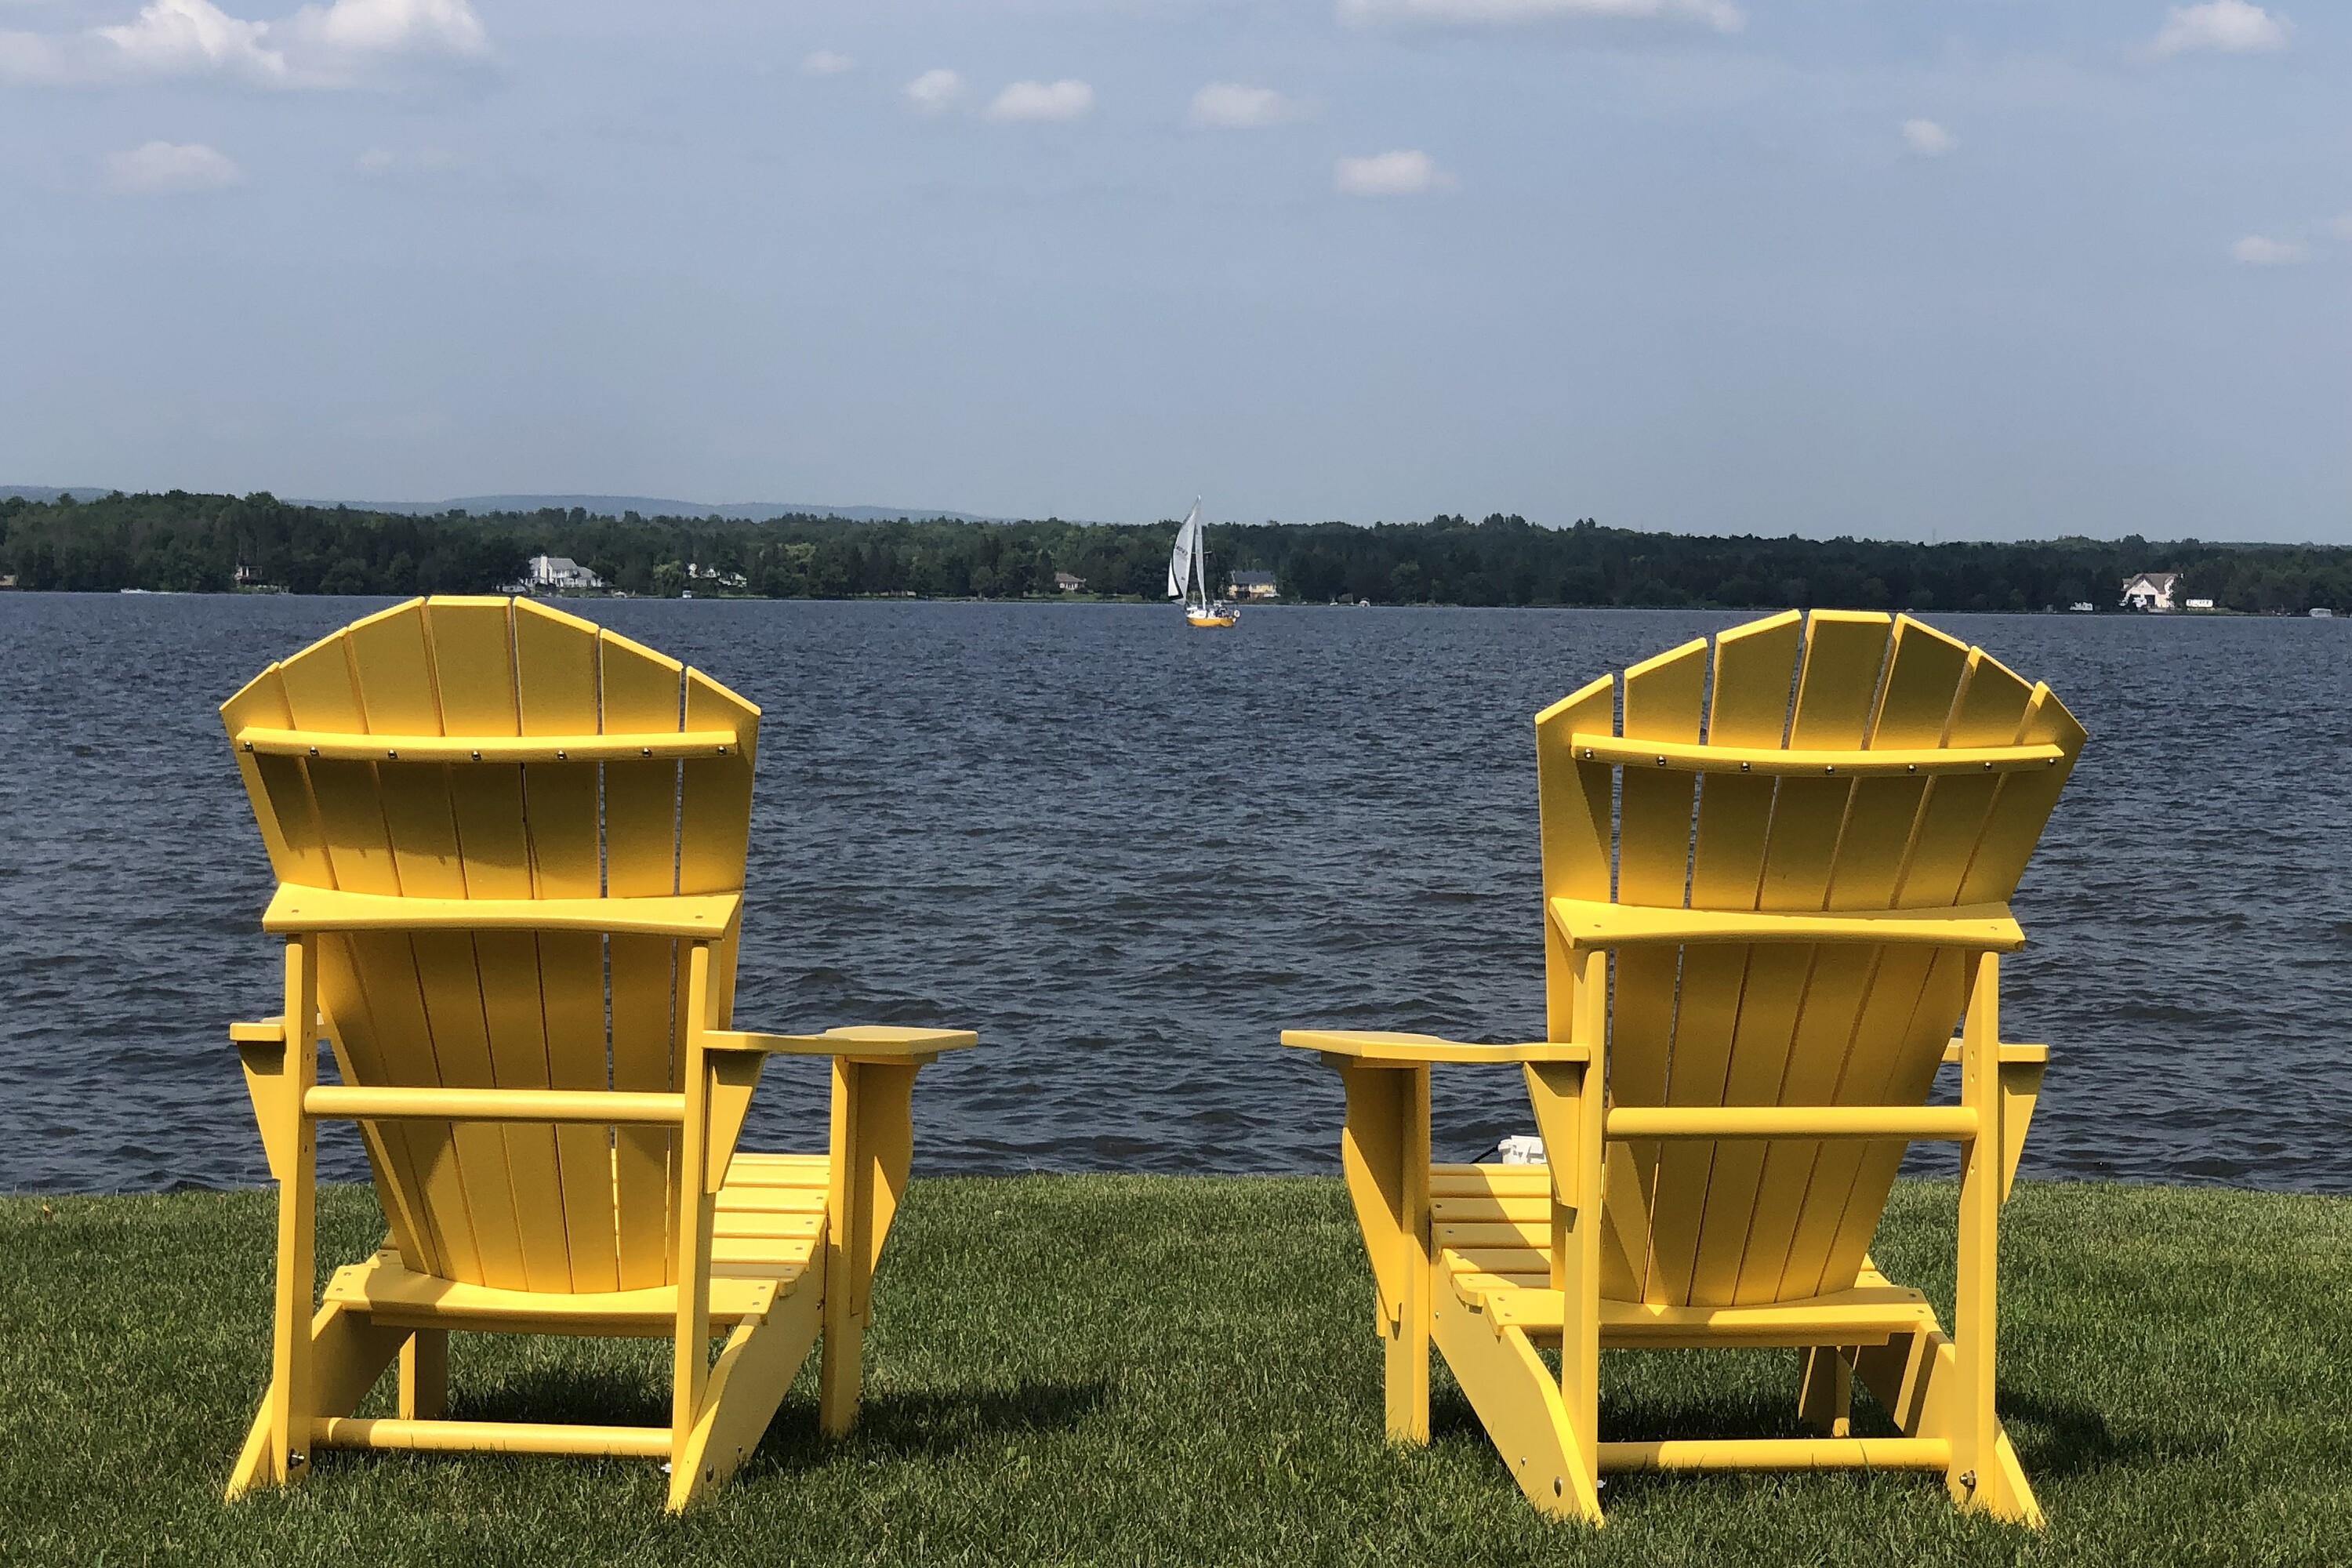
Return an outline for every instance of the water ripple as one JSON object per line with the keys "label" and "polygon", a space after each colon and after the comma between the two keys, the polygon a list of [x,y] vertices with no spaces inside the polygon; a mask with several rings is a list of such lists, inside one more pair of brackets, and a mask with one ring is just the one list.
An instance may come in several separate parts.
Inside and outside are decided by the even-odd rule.
{"label": "water ripple", "polygon": [[[1340,1098],[1333,1076],[1274,1042],[1282,1026],[1328,1024],[1526,1037],[1542,1027],[1530,716],[1590,677],[1745,616],[1632,612],[1255,610],[1233,635],[1195,635],[1157,607],[625,602],[586,606],[619,629],[712,671],[765,709],[740,1016],[750,1026],[800,1029],[856,1020],[977,1027],[987,1046],[927,1071],[918,1099],[919,1169],[1333,1170]],[[2352,629],[2338,622],[1958,616],[1944,624],[2060,690],[2095,737],[2017,901],[2033,945],[2005,967],[2009,1037],[2049,1040],[2056,1053],[2025,1163],[2029,1173],[2352,1191],[2343,1024],[2352,1014],[2352,896],[2344,875]],[[212,710],[254,671],[373,605],[355,600],[0,595],[0,1190],[123,1190],[256,1184],[266,1173],[224,1023],[275,1011],[273,963],[257,925],[269,876]],[[1435,1084],[1438,1152],[1467,1158],[1528,1123],[1514,1072],[1466,1068]],[[825,1078],[815,1063],[772,1067],[751,1133],[772,1146],[821,1139]],[[357,1144],[340,1130],[321,1148],[331,1174],[359,1173]]]}

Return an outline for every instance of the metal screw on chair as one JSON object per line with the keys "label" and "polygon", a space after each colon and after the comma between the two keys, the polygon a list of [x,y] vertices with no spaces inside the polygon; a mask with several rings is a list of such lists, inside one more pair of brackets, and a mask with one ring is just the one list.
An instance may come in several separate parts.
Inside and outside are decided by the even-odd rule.
{"label": "metal screw on chair", "polygon": [[1973,1468],[1961,1473],[1958,1479],[1963,1488],[1971,1492],[1977,1488],[1977,1473]]}
{"label": "metal screw on chair", "polygon": [[388,748],[386,754],[388,759],[394,760],[397,760],[397,752],[396,749]]}
{"label": "metal screw on chair", "polygon": [[473,750],[471,752],[471,759],[478,762],[482,760],[482,752],[478,750]]}
{"label": "metal screw on chair", "polygon": [[562,749],[558,749],[555,754],[556,760],[561,761],[568,760],[566,751]]}

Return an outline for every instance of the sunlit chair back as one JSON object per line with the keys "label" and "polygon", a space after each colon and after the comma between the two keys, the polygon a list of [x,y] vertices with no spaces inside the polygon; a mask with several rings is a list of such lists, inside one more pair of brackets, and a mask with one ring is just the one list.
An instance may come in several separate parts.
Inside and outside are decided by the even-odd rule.
{"label": "sunlit chair back", "polygon": [[[1553,1037],[1569,1038],[1577,921],[1598,927],[1639,910],[1864,917],[1838,942],[1652,942],[1616,947],[1609,998],[1606,1087],[1612,1108],[1759,1106],[1919,1107],[1966,1006],[1977,954],[2016,945],[2006,909],[2084,741],[2084,731],[2045,686],[2027,683],[1990,656],[1906,616],[1822,611],[1778,615],[1669,651],[1570,696],[1538,718]],[[1612,1142],[1608,1148],[1600,1289],[1607,1298],[1708,1307],[1804,1300],[1853,1286],[1906,1144],[1901,1140]],[[1948,927],[1874,942],[1865,917],[1896,910],[1982,915],[1994,937],[1960,943]]]}
{"label": "sunlit chair back", "polygon": [[[760,713],[724,686],[625,637],[526,599],[433,597],[370,616],[262,672],[222,709],[279,888],[268,924],[320,930],[318,998],[345,1086],[677,1092],[687,982],[678,933],[624,932],[587,917],[577,930],[418,931],[405,929],[421,900],[570,900],[705,895],[714,1024],[729,1025]],[[361,1122],[395,1247],[409,1269],[457,1282],[538,1292],[611,1292],[676,1282],[678,1132],[674,1127],[524,1121],[458,1122],[404,1120]]]}

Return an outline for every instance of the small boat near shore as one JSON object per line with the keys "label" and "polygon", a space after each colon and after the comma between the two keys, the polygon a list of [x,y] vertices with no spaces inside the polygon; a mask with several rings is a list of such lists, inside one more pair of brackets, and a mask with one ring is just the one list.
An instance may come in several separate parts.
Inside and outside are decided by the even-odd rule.
{"label": "small boat near shore", "polygon": [[1204,533],[1200,519],[1200,501],[1198,497],[1176,535],[1170,563],[1167,590],[1168,597],[1182,599],[1188,626],[1202,628],[1226,628],[1237,624],[1239,610],[1230,604],[1209,596]]}

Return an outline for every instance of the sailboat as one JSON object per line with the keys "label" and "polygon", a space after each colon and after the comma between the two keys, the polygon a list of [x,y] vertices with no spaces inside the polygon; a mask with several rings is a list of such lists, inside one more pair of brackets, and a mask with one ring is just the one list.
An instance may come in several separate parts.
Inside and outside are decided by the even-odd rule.
{"label": "sailboat", "polygon": [[1187,623],[1193,627],[1232,627],[1238,621],[1238,612],[1231,604],[1209,598],[1203,529],[1200,520],[1200,501],[1198,497],[1177,534],[1170,563],[1167,590],[1168,597],[1183,599]]}

